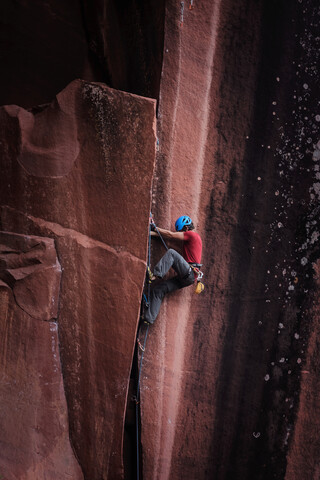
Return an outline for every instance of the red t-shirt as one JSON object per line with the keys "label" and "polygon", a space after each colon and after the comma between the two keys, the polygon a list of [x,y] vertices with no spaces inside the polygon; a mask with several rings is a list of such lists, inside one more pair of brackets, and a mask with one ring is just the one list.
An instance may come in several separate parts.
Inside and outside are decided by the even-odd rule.
{"label": "red t-shirt", "polygon": [[202,242],[201,238],[199,234],[193,231],[186,231],[184,233],[183,252],[183,256],[188,263],[201,263],[202,247]]}

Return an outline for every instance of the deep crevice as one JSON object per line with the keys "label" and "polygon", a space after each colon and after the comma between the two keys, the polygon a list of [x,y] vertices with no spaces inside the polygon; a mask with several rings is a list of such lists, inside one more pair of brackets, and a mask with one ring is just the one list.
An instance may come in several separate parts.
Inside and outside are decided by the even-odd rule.
{"label": "deep crevice", "polygon": [[[148,329],[141,318],[141,311],[140,316],[138,329],[135,343],[135,347],[130,375],[130,380],[128,392],[123,439],[124,480],[143,480],[143,450],[141,440],[141,421],[140,396],[143,365],[143,352],[139,346],[138,339],[140,340],[140,344],[143,344],[148,334]],[[139,463],[139,477],[138,475],[137,458]],[[145,308],[142,304],[141,309]],[[139,373],[140,375],[140,385],[139,382]]]}
{"label": "deep crevice", "polygon": [[[138,409],[138,432],[140,432],[140,406],[137,402],[136,393],[137,395],[138,367],[138,348],[136,343],[133,359],[129,385],[125,420],[123,440],[123,451],[124,473],[124,480],[137,480],[137,474],[137,414],[136,409]],[[139,453],[141,444],[140,439],[140,435],[138,435],[139,447]]]}
{"label": "deep crevice", "polygon": [[142,2],[135,0],[107,0],[104,12],[98,12],[95,4],[85,0],[81,0],[82,17],[89,53],[89,60],[94,71],[99,73],[98,77],[107,83],[110,87],[143,96],[159,99],[164,36],[165,0],[149,0]]}

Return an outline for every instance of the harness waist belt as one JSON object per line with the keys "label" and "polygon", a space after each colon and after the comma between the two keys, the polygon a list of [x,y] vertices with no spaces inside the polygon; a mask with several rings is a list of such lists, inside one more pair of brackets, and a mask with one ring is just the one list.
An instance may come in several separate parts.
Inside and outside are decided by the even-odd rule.
{"label": "harness waist belt", "polygon": [[201,268],[203,264],[194,263],[188,262],[190,266],[191,265],[193,267],[201,269],[199,268]]}

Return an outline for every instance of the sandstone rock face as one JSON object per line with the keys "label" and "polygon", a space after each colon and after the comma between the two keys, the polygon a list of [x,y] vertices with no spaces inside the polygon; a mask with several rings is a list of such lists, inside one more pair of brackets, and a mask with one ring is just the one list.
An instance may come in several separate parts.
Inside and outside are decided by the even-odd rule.
{"label": "sandstone rock face", "polygon": [[[150,328],[141,381],[141,473],[143,480],[220,480],[319,479],[319,357],[318,353],[319,283],[320,116],[318,93],[319,63],[319,4],[314,0],[210,0],[122,2],[109,0],[54,2],[2,1],[0,9],[2,66],[0,108],[0,176],[1,236],[0,277],[1,379],[1,425],[0,474],[9,479],[135,479],[134,465],[123,472],[123,431],[128,389],[145,267],[151,186],[153,180],[152,209],[158,225],[172,229],[176,218],[183,213],[191,215],[204,242],[205,292],[198,298],[189,287],[166,298],[156,323]],[[113,88],[159,99],[157,111],[158,152],[155,173],[155,102],[85,81],[68,82],[77,78],[107,82]],[[161,246],[154,241],[151,261],[155,262],[162,253]]]}
{"label": "sandstone rock face", "polygon": [[[58,374],[62,368],[68,411],[71,442],[84,477],[90,479],[123,478],[122,454],[123,428],[127,394],[145,270],[151,183],[155,158],[155,101],[108,89],[104,85],[75,81],[59,94],[54,102],[46,107],[28,112],[18,107],[1,108],[1,150],[2,165],[1,188],[1,228],[8,232],[18,232],[25,237],[37,235],[35,247],[32,236],[20,255],[14,248],[14,242],[8,243],[13,252],[4,250],[10,260],[2,259],[4,271],[3,278],[10,286],[17,302],[31,317],[49,320],[53,314],[58,321],[43,331],[51,342],[51,327],[59,335]],[[48,281],[42,250],[47,238],[54,240],[62,272],[60,294],[56,284]],[[39,452],[47,463],[63,448],[62,441],[51,446],[48,432],[49,454]],[[19,468],[29,480],[36,478],[28,471],[29,455],[25,453]],[[37,368],[37,362],[31,362],[36,375],[42,375],[50,356]],[[37,322],[29,320],[33,343],[30,347],[35,348]],[[6,424],[7,410],[3,409],[3,428],[12,429],[12,424]],[[83,478],[76,464],[72,478]],[[25,409],[20,412],[23,423],[31,410]],[[33,293],[38,289],[39,303],[33,303]],[[49,478],[61,478],[57,467]],[[61,373],[55,395],[61,394]],[[11,349],[20,348],[13,336]],[[40,349],[36,357],[38,362],[44,352]],[[37,259],[33,264],[33,253],[38,250]],[[15,380],[12,375],[8,389]],[[10,351],[4,349],[4,359]],[[23,321],[13,317],[12,322]],[[46,418],[51,429],[51,419]],[[27,262],[32,264],[31,273]]]}
{"label": "sandstone rock face", "polygon": [[308,312],[311,323],[309,328],[311,333],[309,342],[306,351],[305,361],[301,368],[301,377],[299,404],[297,415],[294,427],[293,437],[290,447],[290,454],[288,457],[287,469],[285,478],[292,480],[300,478],[312,478],[316,479],[319,475],[320,469],[318,451],[319,451],[320,441],[319,431],[320,425],[318,412],[319,408],[318,394],[319,390],[319,369],[318,365],[319,359],[318,343],[319,333],[319,298],[318,294],[319,290],[319,261],[314,265],[315,275],[314,298],[312,298],[313,304]]}
{"label": "sandstone rock face", "polygon": [[70,445],[68,415],[60,361],[58,331],[56,321],[58,309],[61,269],[57,257],[53,239],[0,232],[0,291],[1,377],[0,391],[1,405],[0,421],[2,434],[1,443],[1,475],[8,479],[18,478],[22,480],[38,478],[57,479],[83,479],[83,475]]}
{"label": "sandstone rock face", "polygon": [[[190,289],[176,293],[166,300],[148,341],[141,391],[143,468],[146,479],[292,479],[300,477],[317,478],[320,473],[314,450],[319,438],[314,428],[312,439],[308,434],[308,426],[313,422],[317,425],[318,400],[313,396],[312,408],[308,393],[316,392],[319,361],[315,359],[315,329],[309,338],[317,308],[311,308],[319,293],[317,284],[313,282],[312,260],[318,258],[318,202],[319,122],[316,81],[319,57],[317,30],[319,26],[318,6],[312,1],[293,2],[217,2],[167,2],[163,69],[158,114],[159,147],[154,194],[154,213],[160,226],[172,228],[177,217],[185,212],[192,216],[204,241],[205,293],[197,298]],[[154,249],[154,261],[161,255]]]}

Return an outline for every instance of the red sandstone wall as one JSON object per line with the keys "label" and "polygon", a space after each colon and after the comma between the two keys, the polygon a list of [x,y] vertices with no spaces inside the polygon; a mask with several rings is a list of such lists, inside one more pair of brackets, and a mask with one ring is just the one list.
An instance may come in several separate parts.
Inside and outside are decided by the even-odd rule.
{"label": "red sandstone wall", "polygon": [[319,350],[318,344],[319,332],[319,324],[318,320],[319,316],[319,261],[314,266],[316,283],[315,288],[313,305],[308,312],[308,316],[310,320],[310,340],[307,347],[306,355],[306,359],[301,369],[300,378],[300,390],[299,407],[295,423],[292,441],[290,444],[290,452],[288,459],[286,474],[285,478],[291,480],[302,478],[317,479],[320,475],[319,448],[320,444],[319,429],[319,413],[320,409],[318,397],[319,395]]}
{"label": "red sandstone wall", "polygon": [[[52,103],[25,110],[33,105],[47,103],[73,79],[103,80],[116,89],[158,97],[158,127],[159,148],[153,184],[153,210],[158,225],[171,229],[177,216],[185,212],[192,216],[204,241],[205,294],[197,298],[190,289],[176,293],[166,300],[157,321],[150,331],[141,384],[142,475],[146,479],[318,479],[318,259],[319,161],[320,159],[318,110],[319,18],[316,0],[195,0],[176,2],[2,2],[0,104],[15,104],[1,109],[1,230],[14,232],[8,242],[8,233],[0,254],[2,405],[0,475],[29,480],[38,478],[123,478],[123,427],[146,255],[146,235],[154,163],[154,102],[106,88],[104,85],[76,81],[58,95]],[[44,285],[51,285],[53,264],[31,254],[31,275],[16,278],[5,258],[30,262],[29,254],[21,246],[13,251],[12,239],[21,237],[27,246],[36,238],[52,249],[52,238],[62,271],[59,295],[54,291],[55,305],[60,305],[54,312]],[[43,262],[48,280],[40,282],[33,270]],[[158,246],[153,248],[153,262],[162,252]],[[135,478],[133,462],[125,478]],[[42,294],[35,299],[34,288]]]}
{"label": "red sandstone wall", "polygon": [[[144,475],[149,479],[183,479],[286,478],[292,478],[297,450],[301,444],[301,434],[295,433],[295,424],[308,437],[303,407],[305,383],[301,379],[310,332],[308,328],[310,291],[318,292],[316,285],[311,286],[312,269],[309,258],[316,254],[313,247],[317,237],[317,167],[312,160],[318,161],[319,132],[316,103],[316,77],[318,53],[316,32],[319,24],[315,2],[214,2],[198,1],[190,11],[184,1],[183,26],[181,4],[167,2],[163,67],[158,116],[158,133],[160,144],[154,188],[153,207],[159,225],[172,228],[176,217],[186,212],[192,216],[204,241],[204,264],[206,291],[199,299],[191,290],[174,294],[163,306],[161,314],[151,332],[145,362],[142,390],[142,438]],[[317,478],[317,464],[312,453],[305,460],[311,478]],[[297,476],[305,473],[301,452]],[[289,447],[293,436],[297,437],[292,452]],[[309,216],[315,223],[304,228]],[[312,418],[319,408],[316,398]]]}
{"label": "red sandstone wall", "polygon": [[[155,101],[109,89],[105,85],[75,81],[60,93],[49,106],[31,112],[15,106],[3,107],[1,111],[1,230],[23,234],[28,243],[36,236],[54,240],[62,272],[60,292],[56,287],[54,295],[55,312],[44,316],[36,315],[37,303],[27,310],[31,318],[22,318],[14,301],[20,304],[15,287],[11,292],[10,308],[4,303],[1,308],[9,310],[12,324],[26,322],[25,340],[18,324],[19,337],[2,341],[2,374],[6,374],[6,365],[13,364],[12,353],[24,357],[24,343],[32,340],[21,371],[21,394],[30,400],[23,402],[19,416],[9,417],[10,404],[17,392],[15,374],[8,374],[7,387],[3,390],[1,431],[16,431],[25,426],[24,436],[17,441],[13,433],[3,440],[7,448],[0,451],[0,465],[8,480],[16,478],[14,451],[22,449],[22,442],[31,436],[34,428],[46,437],[46,448],[18,455],[20,478],[27,479],[42,478],[40,472],[50,463],[51,474],[44,478],[68,478],[68,470],[63,471],[64,455],[58,456],[69,434],[79,465],[75,464],[72,478],[81,478],[80,465],[84,478],[97,479],[123,478],[122,443],[128,384],[130,375],[145,269],[151,185],[155,156]],[[54,406],[59,399],[64,420],[62,440],[56,445],[56,421],[54,413],[47,414],[43,383],[49,375],[48,371],[33,395],[31,386],[25,389],[26,375],[40,376],[54,353],[58,374],[50,378]],[[32,293],[41,299],[47,294],[48,282],[45,277],[39,280],[33,293],[31,279],[26,280],[23,298]],[[50,327],[59,340],[55,339],[55,352],[48,348],[48,359],[43,355],[50,338]],[[38,420],[30,421],[30,405],[39,401]],[[7,283],[7,290],[14,288],[4,272],[0,278]],[[34,318],[41,320],[37,337]],[[18,256],[23,246],[13,252]],[[4,331],[8,328],[6,323],[1,326]],[[55,322],[46,327],[45,321]],[[68,407],[66,412],[64,390]],[[36,358],[31,360],[33,350]]]}
{"label": "red sandstone wall", "polygon": [[7,479],[18,478],[22,480],[34,478],[63,479],[70,478],[82,480],[83,476],[70,444],[69,435],[68,415],[59,352],[58,328],[56,322],[59,300],[61,269],[56,253],[54,239],[0,232],[1,253],[0,286],[1,382],[0,387],[1,409],[0,417],[1,431],[1,476]]}

